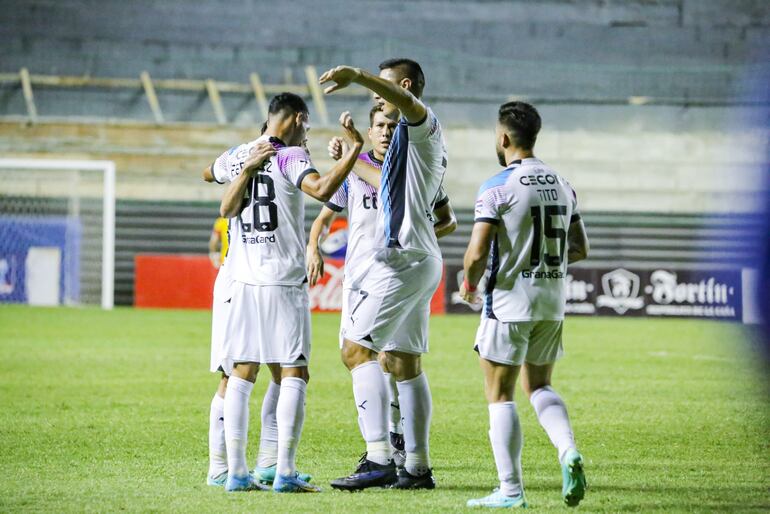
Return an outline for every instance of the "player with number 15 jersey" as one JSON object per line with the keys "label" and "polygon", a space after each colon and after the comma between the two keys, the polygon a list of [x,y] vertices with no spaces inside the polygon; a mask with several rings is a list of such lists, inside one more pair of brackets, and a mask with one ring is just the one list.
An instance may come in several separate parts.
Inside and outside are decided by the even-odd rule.
{"label": "player with number 15 jersey", "polygon": [[499,226],[490,251],[490,272],[483,313],[485,317],[507,322],[563,319],[566,299],[566,236],[570,224],[580,219],[575,192],[566,180],[537,158],[532,157],[513,161],[502,171],[482,184],[475,206],[475,221],[493,224]]}

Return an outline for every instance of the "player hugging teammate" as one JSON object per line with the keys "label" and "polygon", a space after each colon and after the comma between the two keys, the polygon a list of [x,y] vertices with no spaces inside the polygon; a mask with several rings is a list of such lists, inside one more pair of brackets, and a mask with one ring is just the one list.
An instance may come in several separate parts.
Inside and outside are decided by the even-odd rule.
{"label": "player hugging teammate", "polygon": [[[394,489],[433,489],[436,485],[428,452],[432,399],[420,357],[428,351],[428,325],[431,299],[442,276],[442,260],[437,240],[457,227],[442,184],[447,165],[447,154],[441,124],[421,99],[426,80],[419,64],[406,58],[383,61],[378,76],[349,66],[338,66],[321,75],[327,94],[356,83],[373,92],[376,105],[370,113],[371,152],[361,153],[363,142],[347,113],[340,118],[346,141],[335,137],[328,147],[337,164],[321,178],[303,147],[309,123],[307,108],[300,97],[285,93],[273,99],[264,136],[223,153],[207,171],[208,178],[229,184],[221,205],[221,215],[229,219],[230,249],[216,281],[212,330],[212,371],[223,371],[223,379],[211,406],[209,483],[231,491],[260,490],[270,483],[277,492],[317,492],[308,475],[297,473],[294,458],[302,429],[310,347],[310,320],[306,288],[323,274],[323,261],[318,248],[319,239],[336,214],[347,207],[350,225],[350,242],[346,256],[340,336],[341,358],[351,374],[354,398],[366,451],[353,474],[332,481],[332,487],[350,491],[382,486]],[[543,426],[557,447],[564,472],[564,500],[574,506],[584,497],[585,481],[564,405],[550,386],[551,369],[560,354],[566,265],[587,255],[587,241],[571,186],[531,154],[541,121],[532,106],[518,102],[501,106],[497,127],[498,153],[505,170],[486,182],[480,192],[475,227],[465,260],[466,281],[461,293],[471,302],[491,251],[491,273],[476,345],[485,373],[490,414],[490,436],[501,482],[500,489],[486,498],[468,501],[468,506],[515,507],[526,505],[520,471],[521,433],[513,397],[513,388],[520,366],[525,365],[524,386]],[[250,473],[245,460],[249,397],[260,363],[269,366],[273,377],[262,405],[262,433],[257,467]],[[305,249],[303,192],[325,203]],[[538,177],[552,177],[545,194],[540,191]],[[291,323],[275,323],[291,312]],[[535,176],[531,185],[520,179]]]}

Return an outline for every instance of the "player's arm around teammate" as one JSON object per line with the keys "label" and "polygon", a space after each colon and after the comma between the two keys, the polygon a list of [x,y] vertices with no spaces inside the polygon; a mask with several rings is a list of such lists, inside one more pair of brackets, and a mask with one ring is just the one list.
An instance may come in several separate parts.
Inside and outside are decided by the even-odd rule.
{"label": "player's arm around teammate", "polygon": [[270,142],[261,141],[252,149],[250,157],[246,160],[242,171],[235,180],[233,180],[226,190],[220,205],[220,215],[225,218],[231,218],[237,216],[243,207],[242,203],[246,189],[257,170],[271,157],[278,152]]}

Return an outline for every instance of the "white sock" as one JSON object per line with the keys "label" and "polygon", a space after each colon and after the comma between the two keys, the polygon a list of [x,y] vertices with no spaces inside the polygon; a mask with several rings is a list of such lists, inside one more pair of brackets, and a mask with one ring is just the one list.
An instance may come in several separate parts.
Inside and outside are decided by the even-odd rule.
{"label": "white sock", "polygon": [[297,448],[301,437],[305,414],[305,408],[306,382],[300,378],[288,377],[281,380],[280,393],[276,411],[278,435],[277,474],[288,476],[293,476],[297,470],[295,461]]}
{"label": "white sock", "polygon": [[249,398],[254,384],[248,381],[237,377],[231,376],[228,381],[224,401],[224,429],[227,455],[228,471],[231,476],[242,477],[247,476],[249,471],[246,460],[246,449],[249,419]]}
{"label": "white sock", "polygon": [[429,449],[429,436],[432,406],[431,394],[425,372],[412,379],[397,382],[404,435],[406,455],[405,469],[412,475],[418,476],[428,472],[430,468]]}
{"label": "white sock", "polygon": [[354,399],[357,407],[359,418],[359,424],[362,429],[362,434],[367,444],[367,459],[380,464],[387,464],[390,459],[390,447],[388,437],[388,392],[385,378],[377,361],[370,361],[356,367],[351,371]]}
{"label": "white sock", "polygon": [[389,431],[392,433],[402,434],[403,432],[401,421],[401,415],[400,411],[398,390],[395,379],[392,374],[383,372],[387,384],[389,388],[389,407],[390,411],[389,422]]}
{"label": "white sock", "polygon": [[213,478],[221,474],[228,471],[227,455],[224,432],[224,399],[216,393],[211,401],[210,412],[209,439],[209,455],[210,461],[208,475]]}
{"label": "white sock", "polygon": [[257,466],[264,468],[274,466],[277,462],[278,446],[278,430],[276,412],[280,391],[280,385],[275,383],[271,378],[262,403],[261,416],[261,426],[259,451],[257,461]]}
{"label": "white sock", "polygon": [[549,386],[545,386],[533,392],[530,397],[530,401],[537,415],[539,422],[556,448],[558,453],[560,463],[567,451],[572,448],[576,448],[575,442],[566,407],[563,401],[557,393]]}
{"label": "white sock", "polygon": [[489,434],[500,482],[500,493],[509,496],[516,496],[523,491],[521,464],[521,453],[523,445],[523,437],[517,412],[515,402],[502,402],[489,404],[490,429]]}

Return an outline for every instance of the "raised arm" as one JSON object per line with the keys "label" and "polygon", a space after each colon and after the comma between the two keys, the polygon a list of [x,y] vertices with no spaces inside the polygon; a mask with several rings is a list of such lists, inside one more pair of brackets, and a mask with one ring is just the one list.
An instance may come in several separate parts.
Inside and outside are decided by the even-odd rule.
{"label": "raised arm", "polygon": [[[378,190],[380,186],[381,170],[369,163],[359,159],[354,166],[353,171],[358,177]],[[328,152],[330,157],[335,160],[339,160],[343,154],[347,151],[347,146],[342,138],[335,136],[329,141],[328,148]]]}
{"label": "raised arm", "polygon": [[409,91],[399,85],[379,77],[359,68],[355,68],[348,66],[338,66],[323,73],[318,81],[322,84],[329,82],[336,82],[324,90],[326,94],[342,89],[354,82],[370,90],[398,108],[403,116],[411,123],[418,123],[424,120],[427,115],[427,110],[424,104]]}
{"label": "raised arm", "polygon": [[309,174],[302,180],[301,187],[303,192],[320,201],[327,202],[342,184],[352,169],[363,146],[363,139],[360,133],[356,130],[349,112],[344,112],[339,119],[345,134],[348,141],[348,148],[340,160],[336,162],[329,172],[321,176],[316,173]]}
{"label": "raised arm", "polygon": [[321,240],[325,238],[336,215],[334,211],[327,206],[323,206],[319,214],[313,223],[310,231],[307,248],[306,258],[306,262],[309,284],[312,288],[324,274],[323,259],[319,247]]}
{"label": "raised arm", "polygon": [[353,172],[360,178],[378,190],[380,187],[382,174],[381,170],[367,162],[359,159],[354,166]]}
{"label": "raised arm", "polygon": [[245,191],[256,170],[260,168],[266,160],[276,154],[276,150],[271,143],[264,141],[259,143],[251,150],[251,154],[244,163],[243,171],[228,186],[220,205],[220,215],[225,218],[231,218],[239,214],[242,208],[242,203]]}
{"label": "raised arm", "polygon": [[589,252],[589,243],[584,224],[582,219],[578,219],[569,225],[567,238],[568,248],[568,263],[571,264],[586,259]]}
{"label": "raised arm", "polygon": [[465,277],[459,292],[461,297],[468,303],[473,303],[476,298],[476,288],[484,273],[491,244],[492,241],[497,231],[497,225],[478,220],[474,225],[470,241],[464,257],[464,271]]}

